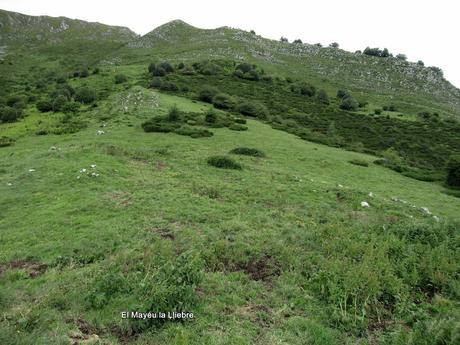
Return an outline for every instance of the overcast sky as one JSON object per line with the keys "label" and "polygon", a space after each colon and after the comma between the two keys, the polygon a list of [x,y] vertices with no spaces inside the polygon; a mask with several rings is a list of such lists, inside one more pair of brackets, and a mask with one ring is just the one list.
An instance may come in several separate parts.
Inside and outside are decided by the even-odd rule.
{"label": "overcast sky", "polygon": [[212,28],[227,26],[255,31],[265,37],[275,39],[285,36],[291,41],[298,38],[307,43],[320,43],[326,45],[332,42],[338,42],[342,48],[350,51],[363,50],[366,46],[387,48],[394,54],[405,53],[411,61],[423,60],[425,64],[442,67],[445,77],[455,85],[460,88],[459,36],[460,30],[460,3],[455,0],[316,0],[253,1],[245,0],[220,1],[216,0],[168,0],[164,1],[142,0],[119,1],[113,0],[80,0],[76,1],[50,0],[0,0],[0,8],[32,15],[63,16],[114,25],[126,26],[140,34],[145,34],[160,25],[174,19],[181,19],[194,26],[202,28]]}

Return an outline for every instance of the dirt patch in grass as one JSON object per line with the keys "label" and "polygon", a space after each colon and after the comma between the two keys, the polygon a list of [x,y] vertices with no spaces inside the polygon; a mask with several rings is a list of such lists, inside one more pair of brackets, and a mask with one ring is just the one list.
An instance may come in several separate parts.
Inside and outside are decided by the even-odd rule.
{"label": "dirt patch in grass", "polygon": [[175,235],[170,229],[166,228],[159,228],[153,227],[155,228],[151,228],[150,231],[156,234],[165,239],[174,240],[176,239]]}
{"label": "dirt patch in grass", "polygon": [[251,279],[258,281],[271,282],[273,278],[281,274],[281,270],[277,263],[270,255],[265,255],[259,259],[253,259],[246,263],[237,265],[237,270],[245,272]]}
{"label": "dirt patch in grass", "polygon": [[7,263],[0,264],[0,274],[9,269],[14,270],[26,270],[31,278],[35,278],[45,272],[48,267],[48,265],[41,263],[34,259],[22,259],[20,260],[14,260]]}

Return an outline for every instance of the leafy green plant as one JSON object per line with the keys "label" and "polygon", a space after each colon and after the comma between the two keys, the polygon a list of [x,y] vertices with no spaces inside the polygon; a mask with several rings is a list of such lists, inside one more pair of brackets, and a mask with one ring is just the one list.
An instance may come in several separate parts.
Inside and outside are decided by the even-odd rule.
{"label": "leafy green plant", "polygon": [[265,153],[264,152],[260,150],[255,148],[242,147],[238,147],[236,148],[231,150],[230,153],[233,154],[244,155],[256,157],[265,157]]}
{"label": "leafy green plant", "polygon": [[207,164],[218,168],[226,169],[230,169],[241,170],[242,166],[234,160],[232,158],[225,156],[212,156],[207,159]]}

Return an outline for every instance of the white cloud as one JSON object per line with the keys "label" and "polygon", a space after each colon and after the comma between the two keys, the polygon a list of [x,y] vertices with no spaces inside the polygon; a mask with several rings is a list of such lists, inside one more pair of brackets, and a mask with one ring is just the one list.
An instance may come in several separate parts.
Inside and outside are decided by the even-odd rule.
{"label": "white cloud", "polygon": [[64,16],[114,25],[126,26],[139,33],[143,34],[166,22],[175,19],[181,19],[192,25],[203,28],[213,28],[221,26],[229,26],[249,30],[253,29],[262,36],[275,39],[285,36],[292,40],[298,38],[305,42],[327,44],[336,41],[345,49],[350,51],[361,50],[367,46],[386,47],[395,54],[405,53],[411,61],[423,60],[426,65],[436,65],[444,70],[446,78],[456,85],[460,87],[460,69],[457,65],[460,48],[456,43],[459,30],[457,17],[460,12],[460,6],[457,1],[445,0],[432,1],[426,0],[388,0],[384,1],[360,0],[343,1],[339,0],[303,1],[290,0],[280,1],[258,1],[238,0],[226,1],[198,0],[188,1],[170,0],[162,2],[138,0],[125,1],[89,0],[70,1],[40,0],[0,0],[0,8],[33,15]]}

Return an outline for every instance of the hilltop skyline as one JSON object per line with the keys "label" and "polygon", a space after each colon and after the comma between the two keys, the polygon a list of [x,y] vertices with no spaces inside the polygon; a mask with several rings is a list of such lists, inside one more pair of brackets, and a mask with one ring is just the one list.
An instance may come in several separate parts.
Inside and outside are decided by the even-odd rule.
{"label": "hilltop skyline", "polygon": [[39,3],[27,0],[0,0],[0,8],[30,15],[62,16],[111,25],[124,26],[142,35],[171,20],[180,19],[198,28],[211,29],[224,26],[239,28],[248,31],[252,30],[264,37],[277,40],[282,36],[292,41],[298,39],[311,44],[320,43],[326,46],[333,42],[339,43],[341,48],[348,51],[364,50],[367,46],[374,47],[387,48],[395,55],[401,53],[407,55],[409,61],[423,60],[426,66],[436,66],[443,69],[445,78],[458,88],[460,84],[460,70],[455,66],[459,48],[452,44],[449,33],[455,32],[455,15],[458,5],[442,0],[442,6],[432,7],[430,1],[408,1],[402,4],[392,0],[383,4],[373,4],[359,0],[352,1],[345,4],[333,0],[312,4],[296,1],[285,1],[282,6],[274,3],[261,5],[243,2],[238,0],[230,2],[223,1],[219,7],[213,1],[201,0],[190,3],[174,0],[164,4],[152,4],[147,1],[137,0],[130,2],[131,6],[125,4],[102,1],[95,3],[84,0],[74,3],[46,0]]}

